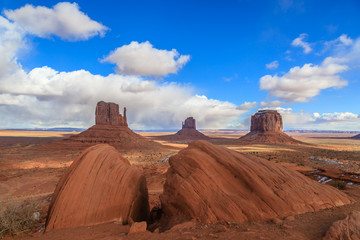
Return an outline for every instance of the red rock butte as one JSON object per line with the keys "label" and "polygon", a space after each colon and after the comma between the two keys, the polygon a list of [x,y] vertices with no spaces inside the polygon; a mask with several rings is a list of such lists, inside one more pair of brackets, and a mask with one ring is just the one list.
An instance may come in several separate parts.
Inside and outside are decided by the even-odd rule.
{"label": "red rock butte", "polygon": [[156,137],[157,139],[162,140],[176,141],[183,140],[208,140],[211,138],[196,130],[196,122],[194,118],[193,117],[189,117],[183,122],[182,123],[182,129],[177,132],[176,134],[163,136]]}
{"label": "red rock butte", "polygon": [[196,141],[189,144],[189,146],[170,158],[169,162],[170,166],[166,174],[166,180],[163,193],[160,197],[162,212],[161,224],[163,231],[179,223],[193,219],[204,223],[227,222],[242,222],[252,220],[264,220],[276,217],[317,211],[322,209],[349,204],[355,201],[334,187],[321,184],[307,177],[296,171],[258,157],[244,154],[219,146],[214,145],[206,141]]}
{"label": "red rock butte", "polygon": [[79,134],[70,137],[65,141],[73,142],[92,143],[90,144],[106,143],[114,146],[119,149],[147,148],[157,147],[161,146],[161,145],[150,140],[133,132],[128,126],[126,112],[126,108],[124,108],[123,116],[119,112],[119,105],[114,103],[101,101],[97,103],[95,114],[95,122],[96,124],[85,131]]}
{"label": "red rock butte", "polygon": [[132,167],[127,159],[123,158],[115,148],[105,144],[99,144],[86,149],[71,165],[67,170],[58,183],[52,198],[49,209],[48,216],[46,223],[46,231],[54,229],[93,225],[113,221],[120,221],[125,224],[131,219],[134,221],[147,221],[149,213],[148,192],[145,178],[136,167]]}
{"label": "red rock butte", "polygon": [[260,143],[281,144],[297,144],[302,142],[294,139],[283,132],[283,124],[281,115],[275,110],[260,110],[251,117],[251,124],[250,133],[240,137],[239,141],[243,143]]}
{"label": "red rock butte", "polygon": [[95,124],[98,125],[108,125],[123,126],[128,127],[126,113],[126,109],[124,106],[123,117],[119,112],[119,105],[114,103],[107,103],[103,101],[101,101],[97,103],[95,114]]}

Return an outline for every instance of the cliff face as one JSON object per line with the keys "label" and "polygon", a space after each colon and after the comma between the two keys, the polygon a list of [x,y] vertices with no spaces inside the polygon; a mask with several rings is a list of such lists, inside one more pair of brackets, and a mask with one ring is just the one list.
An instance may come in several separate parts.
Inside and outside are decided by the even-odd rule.
{"label": "cliff face", "polygon": [[90,144],[106,143],[114,146],[119,149],[126,149],[149,148],[159,147],[161,145],[154,142],[142,136],[135,133],[129,128],[127,123],[126,108],[124,108],[124,112],[122,116],[119,112],[119,105],[114,103],[101,101],[97,103],[95,113],[95,122],[96,124],[85,131],[79,134],[71,136],[70,138],[64,140],[71,142],[78,142]]}
{"label": "cliff face", "polygon": [[114,103],[109,102],[109,103],[102,101],[101,101],[97,103],[95,114],[95,124],[98,125],[107,125],[124,126],[128,126],[127,122],[126,113],[126,108],[124,108],[124,110],[123,117],[119,112],[119,105]]}
{"label": "cliff face", "polygon": [[250,132],[239,139],[243,144],[263,143],[276,144],[296,144],[300,143],[299,141],[294,139],[283,132],[283,124],[281,115],[277,111],[273,110],[260,110],[251,117],[251,125]]}
{"label": "cliff face", "polygon": [[283,124],[281,115],[276,111],[274,110],[259,110],[258,112],[254,114],[251,118],[251,131],[258,131],[262,132],[269,131],[278,132],[282,132],[283,128]]}
{"label": "cliff face", "polygon": [[186,121],[182,123],[182,129],[186,128],[195,129],[196,129],[196,123],[194,118],[193,117],[189,117],[185,120]]}

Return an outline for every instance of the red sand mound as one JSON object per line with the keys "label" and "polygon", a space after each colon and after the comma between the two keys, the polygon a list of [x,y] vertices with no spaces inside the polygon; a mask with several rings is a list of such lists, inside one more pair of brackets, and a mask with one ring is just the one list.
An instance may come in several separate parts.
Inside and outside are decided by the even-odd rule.
{"label": "red sand mound", "polygon": [[337,221],[330,227],[325,236],[322,240],[351,240],[360,239],[360,212],[358,211],[354,211],[347,215],[345,219],[338,221]]}
{"label": "red sand mound", "polygon": [[354,202],[351,198],[333,187],[320,184],[293,170],[257,157],[240,153],[205,141],[197,141],[192,143],[185,149],[170,158],[170,167],[166,175],[166,180],[163,193],[160,197],[163,214],[161,221],[164,229],[186,220],[195,219],[203,223],[226,222],[242,222],[250,220],[259,220],[272,218],[278,216],[285,216],[293,213],[298,214],[348,204]]}
{"label": "red sand mound", "polygon": [[273,110],[260,110],[251,117],[251,128],[249,133],[239,139],[240,142],[245,143],[260,143],[281,144],[296,144],[301,142],[294,139],[289,136],[283,132],[283,124],[281,115],[277,111]]}
{"label": "red sand mound", "polygon": [[142,221],[147,220],[149,212],[148,193],[145,177],[125,159],[121,157],[117,150],[108,145],[102,144],[87,148],[72,164],[60,180],[54,192],[50,206],[46,227],[46,231],[53,229],[66,228],[79,226],[92,225],[116,220],[125,223],[131,218],[135,221]]}
{"label": "red sand mound", "polygon": [[194,118],[192,117],[188,117],[182,124],[182,129],[177,132],[176,134],[156,137],[154,138],[161,140],[175,141],[184,140],[208,140],[211,138],[196,130],[196,123]]}

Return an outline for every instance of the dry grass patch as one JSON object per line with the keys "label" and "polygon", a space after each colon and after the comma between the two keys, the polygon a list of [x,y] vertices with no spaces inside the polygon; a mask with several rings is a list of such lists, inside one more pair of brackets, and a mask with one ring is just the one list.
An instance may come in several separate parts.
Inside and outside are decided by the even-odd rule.
{"label": "dry grass patch", "polygon": [[8,198],[5,200],[0,202],[0,238],[10,235],[11,236],[29,232],[40,225],[41,218],[40,214],[42,205],[40,202],[33,199],[29,200],[21,201],[15,198]]}

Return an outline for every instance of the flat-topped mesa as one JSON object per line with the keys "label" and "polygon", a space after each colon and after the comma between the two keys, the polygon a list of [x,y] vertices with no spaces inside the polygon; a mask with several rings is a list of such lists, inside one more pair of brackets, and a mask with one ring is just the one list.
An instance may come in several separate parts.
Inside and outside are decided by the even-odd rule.
{"label": "flat-topped mesa", "polygon": [[281,132],[283,131],[283,124],[281,115],[275,110],[259,110],[258,112],[254,114],[251,118],[251,132],[255,131],[266,132],[266,131]]}
{"label": "flat-topped mesa", "polygon": [[283,132],[283,124],[281,115],[275,110],[260,110],[253,115],[252,114],[251,121],[251,125],[250,132],[239,139],[243,144],[250,143],[248,144],[257,143],[282,144],[298,144],[302,142],[294,139]]}
{"label": "flat-topped mesa", "polygon": [[188,117],[182,124],[182,129],[186,128],[195,129],[196,129],[196,123],[194,118],[192,117]]}
{"label": "flat-topped mesa", "polygon": [[114,103],[101,101],[97,103],[95,114],[95,124],[98,125],[108,125],[123,126],[127,127],[128,126],[127,122],[126,113],[126,108],[124,108],[123,117],[119,112],[119,105]]}

